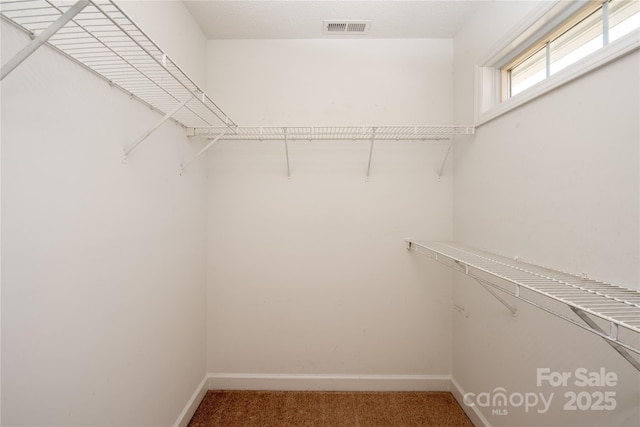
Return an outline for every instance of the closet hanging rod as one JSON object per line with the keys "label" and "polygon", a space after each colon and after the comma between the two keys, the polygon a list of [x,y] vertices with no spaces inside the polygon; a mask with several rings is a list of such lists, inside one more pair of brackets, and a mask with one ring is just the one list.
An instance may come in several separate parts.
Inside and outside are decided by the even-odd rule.
{"label": "closet hanging rod", "polygon": [[[194,97],[189,103],[171,118],[185,127],[220,126],[231,130],[237,125],[193,81],[111,0],[89,0],[89,4],[50,36],[46,43],[77,63],[92,71],[112,85],[163,114],[170,112],[184,99]],[[0,16],[35,38],[48,29],[67,11],[74,6],[66,0],[18,0],[0,1]]]}

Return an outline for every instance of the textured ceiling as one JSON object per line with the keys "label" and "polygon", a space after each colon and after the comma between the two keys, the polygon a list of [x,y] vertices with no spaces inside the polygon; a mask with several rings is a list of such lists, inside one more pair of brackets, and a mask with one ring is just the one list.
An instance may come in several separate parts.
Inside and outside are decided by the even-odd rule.
{"label": "textured ceiling", "polygon": [[[361,0],[357,1],[317,0],[313,1],[301,0],[297,1],[195,0],[182,0],[185,4],[200,26],[207,39],[297,39],[320,38],[452,38],[471,14],[483,6],[484,1],[436,1],[432,0],[416,1],[389,1]],[[324,19],[337,19],[372,20],[372,25],[368,35],[323,35],[323,23]]]}

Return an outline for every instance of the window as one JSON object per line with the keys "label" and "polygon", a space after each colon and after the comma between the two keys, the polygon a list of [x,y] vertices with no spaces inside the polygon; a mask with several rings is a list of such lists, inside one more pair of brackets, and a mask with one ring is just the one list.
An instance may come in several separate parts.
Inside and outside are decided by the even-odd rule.
{"label": "window", "polygon": [[640,27],[640,3],[636,0],[610,0],[603,2],[591,2],[543,37],[540,41],[534,44],[501,69],[502,78],[501,99],[504,100],[512,97],[539,83],[558,72],[628,34]]}
{"label": "window", "polygon": [[480,126],[554,89],[615,60],[640,49],[640,0],[554,0],[541,2],[506,34],[499,43],[475,68],[476,92],[474,109],[476,126]]}

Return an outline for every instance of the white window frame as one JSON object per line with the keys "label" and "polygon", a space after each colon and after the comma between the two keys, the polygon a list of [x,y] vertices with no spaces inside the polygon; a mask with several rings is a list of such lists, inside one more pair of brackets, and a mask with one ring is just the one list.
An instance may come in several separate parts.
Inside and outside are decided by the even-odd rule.
{"label": "white window frame", "polygon": [[515,96],[501,100],[502,83],[502,68],[528,49],[542,37],[560,26],[584,7],[587,0],[568,1],[556,0],[551,2],[544,2],[500,41],[497,46],[475,70],[476,87],[475,108],[475,126],[479,126],[508,112],[581,76],[640,48],[640,30],[636,30],[596,51],[592,54],[550,76]]}

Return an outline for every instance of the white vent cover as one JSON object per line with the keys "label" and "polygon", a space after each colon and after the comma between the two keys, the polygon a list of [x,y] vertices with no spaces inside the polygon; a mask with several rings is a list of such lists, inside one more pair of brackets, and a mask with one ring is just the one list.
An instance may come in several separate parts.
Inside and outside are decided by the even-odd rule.
{"label": "white vent cover", "polygon": [[323,32],[324,34],[339,35],[364,35],[368,34],[372,22],[368,20],[324,20]]}

